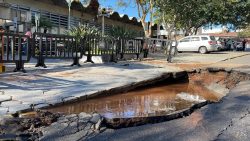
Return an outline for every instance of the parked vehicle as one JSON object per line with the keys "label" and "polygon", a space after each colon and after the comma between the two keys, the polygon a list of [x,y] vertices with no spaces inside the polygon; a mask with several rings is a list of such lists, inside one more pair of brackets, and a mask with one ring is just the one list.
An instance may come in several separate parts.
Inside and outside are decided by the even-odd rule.
{"label": "parked vehicle", "polygon": [[217,50],[219,51],[223,51],[227,50],[225,44],[224,40],[219,38],[217,41]]}
{"label": "parked vehicle", "polygon": [[236,51],[243,51],[243,46],[242,42],[236,42]]}
{"label": "parked vehicle", "polygon": [[218,46],[214,36],[204,35],[194,35],[192,36],[188,36],[183,38],[178,41],[178,45],[177,48],[178,52],[182,52],[187,51],[187,52],[192,51],[198,52],[204,54],[209,52],[216,51],[218,50]]}

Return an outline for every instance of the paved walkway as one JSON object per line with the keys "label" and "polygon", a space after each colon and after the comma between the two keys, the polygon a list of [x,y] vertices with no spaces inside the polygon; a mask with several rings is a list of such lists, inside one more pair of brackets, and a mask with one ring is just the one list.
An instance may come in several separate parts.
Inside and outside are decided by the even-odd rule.
{"label": "paved walkway", "polygon": [[[25,67],[28,73],[12,73],[14,65],[12,64],[6,64],[6,66],[8,73],[0,74],[0,115],[11,113],[22,110],[32,108],[30,107],[38,108],[52,104],[61,103],[61,102],[74,99],[100,91],[105,90],[124,85],[145,80],[159,76],[163,73],[168,72],[175,72],[187,68],[186,65],[183,66],[177,65],[181,63],[174,63],[172,64],[166,63],[166,60],[139,62],[122,62],[115,64],[110,63],[108,64],[103,64],[100,58],[94,56],[93,60],[96,64],[82,64],[82,67],[69,67],[73,60],[64,61],[60,60],[46,60],[46,64],[49,68],[34,68],[36,61],[34,58],[30,63],[25,64]],[[175,58],[175,62],[181,62],[185,64],[185,60],[190,62],[192,68],[194,64],[201,66],[215,63],[220,61],[247,55],[249,52],[218,52],[220,53],[208,54],[186,53],[181,53]],[[81,60],[83,62],[86,58],[86,57]],[[195,62],[191,60],[196,60]]]}
{"label": "paved walkway", "polygon": [[71,62],[56,60],[54,60],[47,64],[48,68],[35,68],[33,63],[28,64],[25,66],[28,72],[26,73],[12,73],[12,72],[0,74],[0,115],[11,113],[22,110],[32,108],[30,107],[38,108],[74,99],[101,91],[142,81],[154,78],[160,76],[164,73],[169,72],[176,72],[182,70],[175,67],[170,67],[166,68],[153,65],[145,64],[141,62],[124,62],[104,64],[82,64],[82,67],[68,67]]}

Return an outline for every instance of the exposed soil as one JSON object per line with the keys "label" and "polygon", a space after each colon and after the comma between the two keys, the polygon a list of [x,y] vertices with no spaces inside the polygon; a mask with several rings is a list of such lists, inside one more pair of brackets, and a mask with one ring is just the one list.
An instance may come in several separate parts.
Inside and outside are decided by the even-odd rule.
{"label": "exposed soil", "polygon": [[0,120],[0,141],[1,139],[8,140],[35,140],[41,136],[39,129],[40,127],[44,126],[48,126],[50,125],[58,119],[61,115],[56,113],[52,113],[44,111],[39,111],[41,110],[37,111],[35,116],[33,117],[19,117],[19,115],[17,114],[11,115],[14,117],[10,118],[11,117],[4,118]]}

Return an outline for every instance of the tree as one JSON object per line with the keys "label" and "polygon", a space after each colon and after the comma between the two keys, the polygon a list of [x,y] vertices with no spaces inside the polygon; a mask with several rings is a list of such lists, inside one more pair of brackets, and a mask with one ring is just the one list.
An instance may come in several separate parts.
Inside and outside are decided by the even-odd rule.
{"label": "tree", "polygon": [[244,29],[240,32],[239,33],[239,37],[248,38],[250,37],[250,25]]}
{"label": "tree", "polygon": [[[50,20],[48,19],[49,18],[41,17],[39,21],[40,25],[39,23],[39,28],[44,28],[51,29],[52,28],[52,24]],[[35,18],[33,18],[32,21],[32,25],[35,26],[36,25],[35,22]]]}
{"label": "tree", "polygon": [[[136,3],[138,14],[138,15],[142,24],[144,31],[146,37],[150,37],[152,33],[151,26],[152,28],[153,19],[153,15],[155,3],[155,0],[132,0]],[[132,1],[131,0],[128,2],[123,1],[125,0],[118,0],[117,5],[118,3],[118,6],[122,7],[126,7],[131,4]],[[147,24],[146,19],[147,15],[151,16],[150,17],[149,25]]]}
{"label": "tree", "polygon": [[209,0],[205,1],[191,0],[156,0],[156,8],[158,13],[162,13],[159,18],[164,21],[169,25],[173,25],[175,22],[175,28],[182,29],[185,33],[185,35],[196,34],[199,28],[203,26],[207,26],[215,24],[219,24],[229,26],[227,25],[231,25],[236,29],[244,27],[250,20],[249,18],[250,14],[250,5],[248,0]]}
{"label": "tree", "polygon": [[[162,0],[158,0],[156,3],[156,9],[154,15],[155,18],[156,16],[155,22],[159,25],[163,24],[164,28],[168,34],[168,37],[166,38],[170,39],[172,38],[172,34],[177,28],[178,30],[177,15],[174,8],[168,6],[172,6],[176,3],[168,4],[168,2],[173,2],[171,1],[166,2]],[[167,9],[169,10],[165,10],[165,8]]]}
{"label": "tree", "polygon": [[160,13],[160,14],[157,18],[165,27],[168,33],[172,33],[174,29],[182,29],[185,33],[185,35],[196,33],[197,33],[198,29],[207,22],[207,20],[204,13],[206,12],[204,8],[207,8],[202,6],[205,5],[206,1],[186,0],[157,0],[156,3],[156,13]]}
{"label": "tree", "polygon": [[[225,0],[218,4],[220,4],[221,9],[217,10],[218,12],[217,17],[215,17],[215,23],[226,25],[232,25],[232,26],[228,28],[238,29],[245,28],[250,22],[250,1],[248,0]],[[217,0],[213,0],[215,1]],[[216,10],[215,8],[214,10]]]}
{"label": "tree", "polygon": [[120,38],[132,38],[136,37],[136,32],[131,30],[129,30],[123,27],[117,26],[113,26],[109,32],[109,36],[113,37],[111,38],[117,38],[115,39]]}
{"label": "tree", "polygon": [[78,42],[79,43],[81,39],[82,38],[86,36],[96,36],[101,37],[102,35],[100,31],[94,26],[90,26],[87,24],[81,24],[81,25],[73,27],[70,30],[66,31],[67,36],[68,35],[73,36],[76,38],[76,42]]}

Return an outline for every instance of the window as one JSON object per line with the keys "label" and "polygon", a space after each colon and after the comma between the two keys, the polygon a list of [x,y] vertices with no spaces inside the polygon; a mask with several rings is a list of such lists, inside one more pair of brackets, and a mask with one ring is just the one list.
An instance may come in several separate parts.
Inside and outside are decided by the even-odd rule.
{"label": "window", "polygon": [[198,37],[191,37],[191,41],[200,41],[200,38]]}
{"label": "window", "polygon": [[210,39],[214,41],[216,40],[214,36],[210,36]]}
{"label": "window", "polygon": [[201,37],[202,40],[208,40],[208,38],[206,37]]}
{"label": "window", "polygon": [[186,38],[183,39],[179,41],[181,42],[190,42],[190,37]]}

